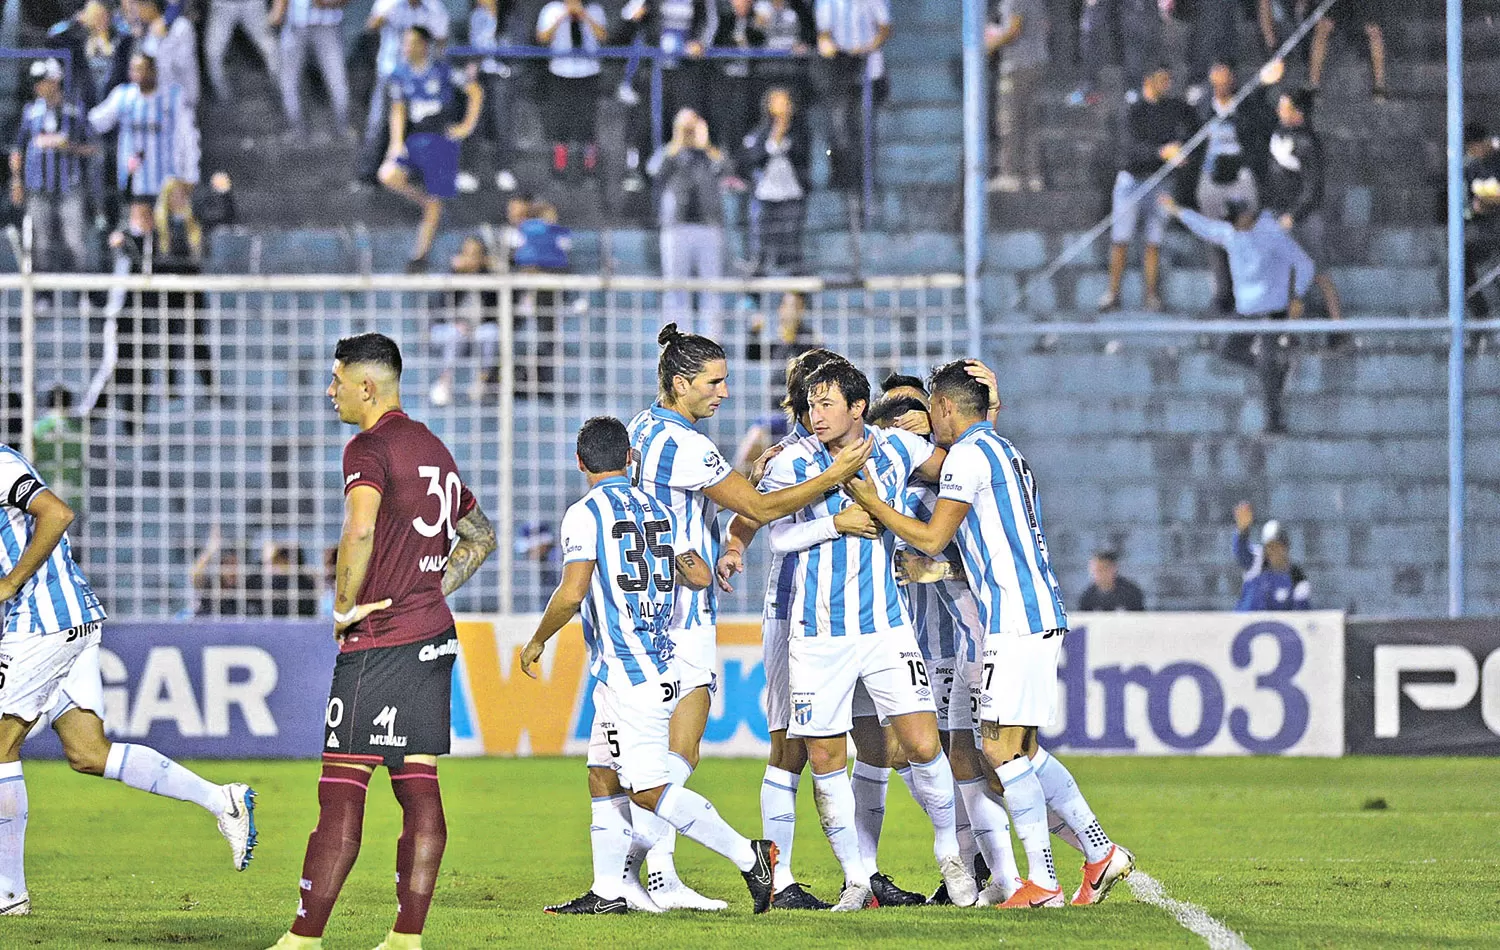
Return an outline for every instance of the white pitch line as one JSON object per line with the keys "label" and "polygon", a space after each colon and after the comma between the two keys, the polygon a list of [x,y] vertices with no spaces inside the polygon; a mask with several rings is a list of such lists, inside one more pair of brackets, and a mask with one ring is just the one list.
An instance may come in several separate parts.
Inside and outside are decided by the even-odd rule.
{"label": "white pitch line", "polygon": [[1162,908],[1172,914],[1180,925],[1203,938],[1211,950],[1252,950],[1242,936],[1197,905],[1170,897],[1160,882],[1141,871],[1137,870],[1126,879],[1136,900]]}

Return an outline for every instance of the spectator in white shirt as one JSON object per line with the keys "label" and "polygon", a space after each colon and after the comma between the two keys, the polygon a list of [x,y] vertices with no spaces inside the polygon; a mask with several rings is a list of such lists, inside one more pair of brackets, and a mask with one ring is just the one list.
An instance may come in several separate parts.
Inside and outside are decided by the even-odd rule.
{"label": "spectator in white shirt", "polygon": [[598,159],[596,132],[600,63],[595,53],[607,36],[605,12],[597,2],[585,5],[584,0],[552,0],[541,9],[537,23],[537,41],[555,52],[548,65],[549,76],[542,112],[545,134],[553,144],[553,172],[560,175],[568,171],[576,152],[581,151],[582,168],[588,172],[595,171]]}
{"label": "spectator in white shirt", "polygon": [[142,32],[136,49],[152,57],[155,62],[158,83],[163,89],[178,88],[181,102],[189,112],[195,112],[200,94],[200,88],[196,33],[190,19],[180,13],[169,24],[163,13],[163,0],[134,0],[133,7]]}
{"label": "spectator in white shirt", "polygon": [[890,89],[885,72],[882,48],[892,33],[888,0],[818,0],[815,13],[818,32],[818,52],[829,63],[830,83],[829,108],[830,188],[859,195],[864,178],[864,149],[863,82],[872,82],[872,103],[877,109],[885,100]]}

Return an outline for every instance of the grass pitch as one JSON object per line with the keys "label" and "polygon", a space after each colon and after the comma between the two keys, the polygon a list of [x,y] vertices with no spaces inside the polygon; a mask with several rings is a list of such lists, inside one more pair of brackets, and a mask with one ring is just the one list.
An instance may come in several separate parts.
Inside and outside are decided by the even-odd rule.
{"label": "grass pitch", "polygon": [[[1499,761],[1469,759],[1071,759],[1067,761],[1106,827],[1175,898],[1192,902],[1243,935],[1251,947],[1500,947]],[[1101,907],[1025,913],[945,908],[885,909],[850,915],[777,912],[755,919],[737,871],[689,841],[679,845],[678,867],[699,890],[731,901],[727,913],[588,919],[546,917],[540,906],[574,897],[589,886],[588,809],[582,764],[576,760],[447,760],[441,765],[450,839],[425,943],[434,950],[503,947],[587,948],[768,947],[1204,947],[1165,910],[1137,902],[1122,884]],[[236,874],[210,817],[195,808],[68,772],[50,761],[25,766],[31,805],[27,861],[33,916],[0,920],[0,947],[95,948],[111,946],[265,948],[290,922],[306,835],[316,820],[316,762],[195,763],[213,781],[251,781],[259,792],[260,847],[248,872]],[[325,945],[334,950],[368,950],[380,941],[394,917],[393,869],[400,814],[383,776],[372,785],[362,854],[331,921]],[[937,883],[928,824],[897,779],[893,780],[881,854],[881,867],[909,889],[929,890]],[[760,762],[707,761],[694,783],[742,833],[758,834]],[[841,878],[818,826],[809,787],[801,793],[795,869],[815,893],[832,899]],[[1065,847],[1057,856],[1065,890],[1077,887],[1081,859]]]}

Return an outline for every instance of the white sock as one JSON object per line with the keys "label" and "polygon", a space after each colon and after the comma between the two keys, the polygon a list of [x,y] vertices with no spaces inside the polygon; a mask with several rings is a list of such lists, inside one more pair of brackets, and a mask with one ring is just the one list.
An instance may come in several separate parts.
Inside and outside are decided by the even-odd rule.
{"label": "white sock", "polygon": [[910,763],[898,769],[893,770],[905,785],[914,801],[917,801],[917,793],[913,784],[913,780]]}
{"label": "white sock", "polygon": [[708,800],[681,785],[671,784],[663,793],[657,805],[657,813],[683,835],[730,860],[742,871],[750,870],[755,865],[755,856],[750,842],[727,824]]}
{"label": "white sock", "polygon": [[[664,879],[670,881],[680,880],[675,865],[676,833],[669,822],[662,819],[660,815],[646,811],[649,816],[646,836],[655,842],[647,857],[648,869],[652,874],[661,874]],[[683,786],[692,774],[692,767],[680,756],[675,753],[669,753],[667,759],[667,769],[669,784]]]}
{"label": "white sock", "polygon": [[858,834],[854,826],[855,812],[854,796],[848,773],[841,769],[822,775],[813,773],[815,801],[823,830],[844,873],[845,883],[868,887],[870,874],[875,866],[873,860],[861,853]]}
{"label": "white sock", "polygon": [[874,766],[857,760],[853,768],[851,784],[855,806],[855,822],[861,853],[878,867],[878,850],[886,804],[890,769]]}
{"label": "white sock", "polygon": [[0,903],[11,903],[27,891],[24,872],[24,842],[29,809],[27,791],[22,772],[22,763],[18,762],[0,764]]}
{"label": "white sock", "polygon": [[626,858],[632,842],[628,807],[620,807],[628,801],[628,796],[622,795],[593,799],[591,805],[592,819],[590,833],[593,873],[592,891],[601,898],[615,899],[621,896]]}
{"label": "white sock", "polygon": [[1011,836],[1010,820],[1002,804],[991,795],[987,779],[982,777],[958,783],[959,788],[973,827],[975,841],[989,867],[992,880],[998,883],[1007,897],[1017,889],[1017,882],[1020,877]]}
{"label": "white sock", "polygon": [[1049,891],[1058,887],[1050,844],[1050,835],[1046,818],[1046,799],[1040,783],[1033,772],[1030,760],[1022,756],[1001,765],[996,771],[1005,791],[1004,800],[1028,859],[1028,879]]}
{"label": "white sock", "polygon": [[974,859],[978,851],[972,826],[967,810],[966,803],[961,793],[962,783],[955,779],[955,830],[960,849],[959,854],[964,866],[972,873],[974,866]]}
{"label": "white sock", "polygon": [[777,893],[797,880],[790,867],[796,820],[796,798],[800,775],[768,765],[762,783],[760,801],[764,837],[773,841],[778,846],[779,856],[774,872],[773,891]]}
{"label": "white sock", "polygon": [[227,810],[228,802],[219,785],[211,783],[150,747],[135,744],[113,743],[107,756],[104,777],[121,782],[136,789],[197,804],[219,817]]}
{"label": "white sock", "polygon": [[934,831],[934,855],[939,859],[960,854],[955,831],[954,796],[954,779],[947,756],[940,751],[938,755],[929,763],[911,763],[912,781],[914,796],[931,820]]}
{"label": "white sock", "polygon": [[1103,830],[1068,769],[1040,746],[1032,759],[1032,768],[1041,784],[1049,811],[1056,813],[1074,833],[1088,863],[1100,861],[1109,854],[1112,842]]}

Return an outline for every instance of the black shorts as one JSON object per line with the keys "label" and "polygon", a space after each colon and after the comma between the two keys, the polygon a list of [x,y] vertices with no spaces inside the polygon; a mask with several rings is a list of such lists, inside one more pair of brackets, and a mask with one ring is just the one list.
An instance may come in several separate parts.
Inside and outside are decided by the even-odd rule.
{"label": "black shorts", "polygon": [[450,750],[450,707],[452,672],[459,644],[454,626],[439,635],[417,643],[340,654],[336,661],[325,717],[324,754],[380,757],[388,765],[397,765],[408,755],[446,755]]}

